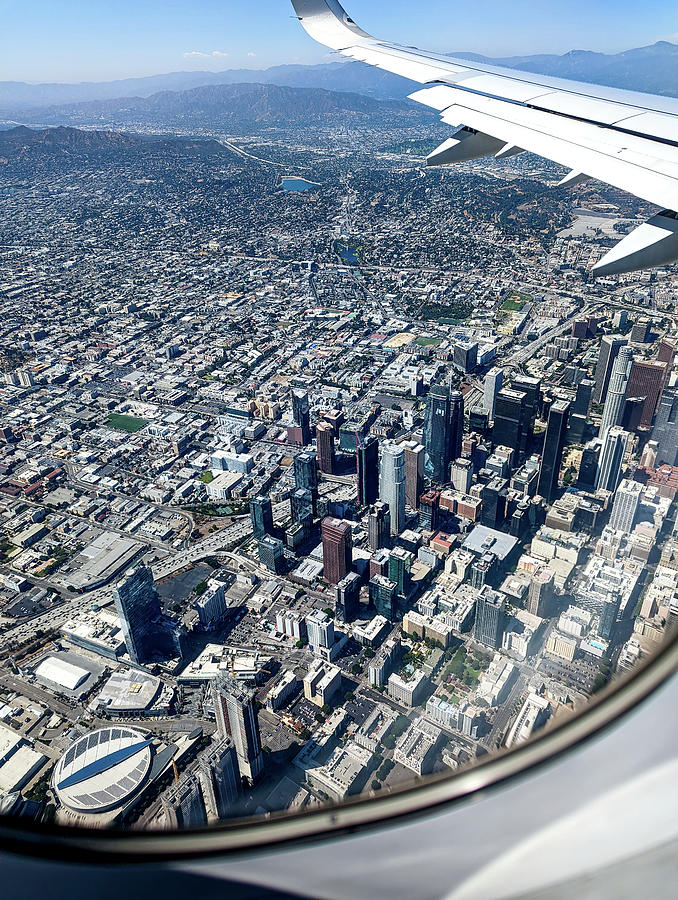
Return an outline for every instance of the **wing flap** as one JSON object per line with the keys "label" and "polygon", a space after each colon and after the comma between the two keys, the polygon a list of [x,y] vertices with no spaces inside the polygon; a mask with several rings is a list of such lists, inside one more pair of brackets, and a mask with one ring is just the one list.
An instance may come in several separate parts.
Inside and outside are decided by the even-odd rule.
{"label": "wing flap", "polygon": [[678,207],[678,148],[661,144],[650,145],[641,138],[617,133],[585,121],[573,121],[532,108],[483,96],[465,93],[449,86],[440,85],[415,92],[410,98],[441,111],[443,121],[456,127],[462,124],[501,140],[506,144],[524,149],[552,160],[562,165],[628,191],[662,207]]}

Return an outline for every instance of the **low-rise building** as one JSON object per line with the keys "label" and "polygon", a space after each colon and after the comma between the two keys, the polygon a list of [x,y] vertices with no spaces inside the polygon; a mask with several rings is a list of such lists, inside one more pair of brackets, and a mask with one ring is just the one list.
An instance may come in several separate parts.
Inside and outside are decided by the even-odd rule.
{"label": "low-rise building", "polygon": [[488,668],[481,677],[477,690],[477,696],[492,706],[501,704],[507,697],[518,673],[517,667],[497,652]]}
{"label": "low-rise building", "polygon": [[404,615],[402,626],[406,634],[415,635],[424,640],[428,639],[437,642],[445,649],[450,646],[454,630],[451,624],[445,621],[445,617],[440,615],[426,616],[414,611],[409,611]]}
{"label": "low-rise building", "polygon": [[266,705],[269,710],[276,711],[284,707],[298,691],[300,683],[295,674],[293,669],[288,669],[282,676],[269,692],[266,698]]}
{"label": "low-rise building", "polygon": [[533,692],[531,692],[525,700],[517,717],[509,732],[506,741],[506,746],[510,747],[528,740],[532,733],[544,725],[550,716],[550,704],[546,698]]}
{"label": "low-rise building", "polygon": [[549,636],[546,646],[546,651],[551,654],[561,659],[571,662],[575,657],[578,645],[577,638],[559,632],[554,629]]}
{"label": "low-rise building", "polygon": [[389,676],[388,683],[388,693],[391,698],[407,706],[412,707],[420,704],[423,700],[430,683],[428,678],[422,670],[416,669],[411,674],[401,675],[394,673]]}
{"label": "low-rise building", "polygon": [[397,718],[396,713],[384,704],[379,704],[356,731],[354,739],[358,744],[376,754],[381,743],[390,732]]}
{"label": "low-rise building", "polygon": [[341,688],[341,669],[321,659],[315,659],[303,681],[305,698],[320,707],[329,703]]}
{"label": "low-rise building", "polygon": [[442,736],[440,729],[419,716],[410,726],[397,742],[393,755],[394,761],[404,766],[420,776],[432,772],[437,747]]}

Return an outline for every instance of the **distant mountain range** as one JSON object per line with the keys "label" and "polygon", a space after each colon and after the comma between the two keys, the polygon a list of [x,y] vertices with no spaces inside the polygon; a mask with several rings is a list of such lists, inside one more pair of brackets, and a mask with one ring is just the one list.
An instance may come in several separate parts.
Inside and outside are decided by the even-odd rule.
{"label": "distant mountain range", "polygon": [[[125,97],[146,98],[163,91],[182,92],[200,86],[247,83],[269,84],[293,87],[308,87],[362,94],[380,99],[403,99],[412,88],[412,82],[357,62],[336,62],[315,66],[291,65],[273,67],[265,70],[230,70],[222,72],[182,72],[105,82],[92,82],[75,84],[0,82],[0,110],[5,116],[32,108],[58,106],[89,101],[106,101]],[[495,59],[462,52],[449,55],[533,72],[678,97],[678,45],[667,42],[659,42],[653,45],[610,55],[590,51],[574,50],[562,55],[540,55]]]}
{"label": "distant mountain range", "polygon": [[188,129],[215,128],[230,131],[245,129],[339,125],[348,126],[416,125],[424,123],[434,124],[438,118],[429,110],[418,106],[411,101],[380,100],[356,93],[338,92],[321,89],[243,83],[239,84],[205,86],[177,92],[163,91],[144,98],[140,97],[95,101],[31,109],[22,114],[22,122],[44,125],[90,125],[120,128],[139,126]]}
{"label": "distant mountain range", "polygon": [[668,96],[678,96],[678,45],[663,41],[649,46],[630,50],[611,55],[583,50],[574,50],[562,55],[540,55],[492,59],[474,54],[457,54],[464,58],[541,74]]}

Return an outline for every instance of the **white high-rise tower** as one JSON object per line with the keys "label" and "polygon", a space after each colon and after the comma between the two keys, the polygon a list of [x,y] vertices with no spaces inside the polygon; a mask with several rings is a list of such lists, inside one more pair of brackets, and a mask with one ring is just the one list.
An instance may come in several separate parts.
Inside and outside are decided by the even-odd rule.
{"label": "white high-rise tower", "polygon": [[402,446],[393,442],[386,441],[380,445],[379,458],[379,499],[388,504],[390,513],[391,534],[399,534],[404,527],[405,519],[405,452]]}
{"label": "white high-rise tower", "polygon": [[599,435],[604,440],[610,428],[620,425],[623,413],[627,388],[633,363],[633,351],[628,347],[622,347],[614,363],[605,402]]}

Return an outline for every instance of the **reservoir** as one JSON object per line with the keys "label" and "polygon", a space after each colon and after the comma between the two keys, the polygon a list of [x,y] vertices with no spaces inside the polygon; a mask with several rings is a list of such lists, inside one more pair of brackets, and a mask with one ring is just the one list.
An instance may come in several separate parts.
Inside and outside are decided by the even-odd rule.
{"label": "reservoir", "polygon": [[319,185],[302,178],[295,176],[282,176],[282,187],[285,192],[301,192],[316,189]]}

